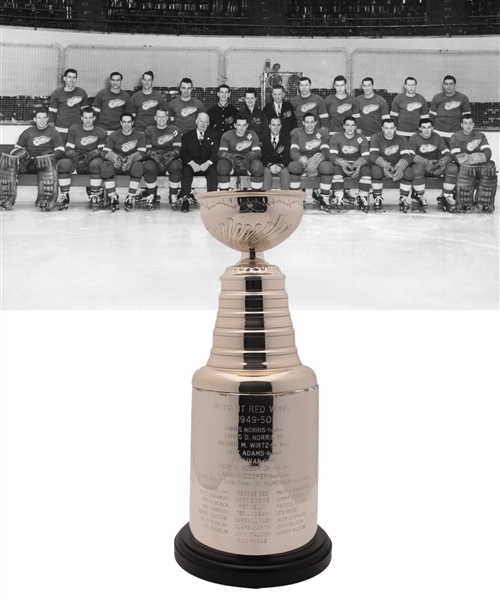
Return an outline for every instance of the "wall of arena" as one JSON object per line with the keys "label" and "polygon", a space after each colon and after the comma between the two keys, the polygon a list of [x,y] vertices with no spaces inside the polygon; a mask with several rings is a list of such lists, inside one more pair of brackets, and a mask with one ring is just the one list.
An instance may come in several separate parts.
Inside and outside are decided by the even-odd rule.
{"label": "wall of arena", "polygon": [[[418,79],[418,91],[429,101],[440,91],[443,77],[452,73],[457,79],[457,89],[469,96],[478,128],[485,131],[492,146],[495,161],[499,164],[500,146],[500,79],[496,75],[500,62],[500,39],[496,37],[432,38],[282,38],[270,37],[258,38],[171,36],[71,32],[3,27],[1,31],[2,70],[0,83],[3,97],[18,97],[29,104],[30,99],[45,98],[60,84],[60,76],[66,67],[76,68],[79,74],[78,83],[92,97],[107,84],[109,73],[117,69],[124,74],[124,89],[132,92],[139,87],[142,72],[152,69],[155,74],[155,86],[168,97],[175,95],[180,78],[187,76],[193,79],[196,94],[208,108],[217,101],[216,87],[226,81],[233,90],[232,102],[238,106],[244,88],[254,87],[260,90],[262,102],[269,99],[272,82],[282,82],[290,96],[296,95],[296,81],[303,74],[311,78],[314,90],[324,97],[330,93],[335,75],[345,74],[354,93],[360,93],[361,78],[368,76],[374,77],[376,91],[390,102],[395,95],[403,90],[402,85],[406,76],[411,75]],[[26,125],[3,123],[0,127],[2,144],[13,144]],[[271,71],[265,75],[265,63],[269,58]]]}

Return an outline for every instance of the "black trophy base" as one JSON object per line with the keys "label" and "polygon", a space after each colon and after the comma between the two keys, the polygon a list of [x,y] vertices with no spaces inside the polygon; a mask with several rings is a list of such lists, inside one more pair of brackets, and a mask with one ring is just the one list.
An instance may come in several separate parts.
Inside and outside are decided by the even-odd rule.
{"label": "black trophy base", "polygon": [[331,560],[332,543],[326,532],[318,526],[316,534],[309,543],[293,551],[280,554],[260,556],[239,555],[223,552],[207,547],[196,540],[192,534],[188,523],[177,534],[174,544],[176,561],[184,570],[197,577],[211,582],[225,585],[249,588],[260,588],[281,586],[297,583],[315,576],[327,568]]}

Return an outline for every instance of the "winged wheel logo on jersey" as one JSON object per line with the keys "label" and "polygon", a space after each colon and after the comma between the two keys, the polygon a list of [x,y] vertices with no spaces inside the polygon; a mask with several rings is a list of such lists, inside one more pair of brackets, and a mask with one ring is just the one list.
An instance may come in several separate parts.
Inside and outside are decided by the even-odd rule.
{"label": "winged wheel logo on jersey", "polygon": [[187,108],[183,108],[180,113],[182,115],[180,116],[186,117],[193,113],[194,113],[198,110],[197,107],[185,107]]}
{"label": "winged wheel logo on jersey", "polygon": [[125,100],[118,98],[119,99],[114,99],[110,100],[108,104],[109,108],[116,108],[124,105],[125,104]]}
{"label": "winged wheel logo on jersey", "polygon": [[406,109],[409,111],[418,110],[423,105],[419,102],[412,102],[407,104]]}
{"label": "winged wheel logo on jersey", "polygon": [[315,108],[316,106],[316,102],[310,102],[303,104],[300,109],[301,111],[301,112],[305,113]]}
{"label": "winged wheel logo on jersey", "polygon": [[72,107],[82,102],[83,98],[80,96],[75,96],[73,97],[68,99],[67,101],[67,105],[70,107]]}
{"label": "winged wheel logo on jersey", "polygon": [[390,156],[398,153],[399,151],[399,145],[388,146],[384,151],[384,153],[386,156]]}
{"label": "winged wheel logo on jersey", "polygon": [[39,146],[50,142],[51,140],[51,138],[46,136],[40,136],[33,139],[33,143],[35,146]]}
{"label": "winged wheel logo on jersey", "polygon": [[378,104],[369,104],[364,107],[362,111],[364,115],[365,114],[368,114],[377,110],[378,110],[379,106]]}
{"label": "winged wheel logo on jersey", "polygon": [[419,148],[420,153],[431,153],[437,150],[437,146],[433,144],[421,144]]}
{"label": "winged wheel logo on jersey", "polygon": [[241,142],[240,141],[237,145],[236,143],[236,151],[240,152],[250,147],[252,143],[252,141],[250,140],[245,140]]}
{"label": "winged wheel logo on jersey", "polygon": [[481,139],[475,139],[468,143],[466,147],[469,152],[473,152],[479,146],[481,142]]}
{"label": "winged wheel logo on jersey", "polygon": [[451,102],[447,102],[444,107],[446,111],[447,110],[451,110],[459,107],[461,103],[458,101],[449,101]]}
{"label": "winged wheel logo on jersey", "polygon": [[340,105],[337,109],[337,111],[340,115],[341,114],[350,110],[351,108],[352,110],[352,104],[348,103]]}
{"label": "winged wheel logo on jersey", "polygon": [[343,155],[350,154],[355,154],[358,150],[358,148],[353,146],[344,145],[341,149]]}
{"label": "winged wheel logo on jersey", "polygon": [[321,145],[321,140],[313,139],[315,140],[308,141],[305,145],[305,149],[308,150],[312,150],[316,148]]}
{"label": "winged wheel logo on jersey", "polygon": [[165,134],[157,139],[157,143],[160,145],[163,145],[175,138],[174,134]]}
{"label": "winged wheel logo on jersey", "polygon": [[136,147],[137,143],[138,140],[132,140],[125,143],[121,146],[122,151],[126,153]]}
{"label": "winged wheel logo on jersey", "polygon": [[142,105],[143,110],[147,110],[156,106],[157,106],[158,102],[157,100],[147,100],[149,101],[145,101]]}
{"label": "winged wheel logo on jersey", "polygon": [[96,136],[88,136],[81,138],[80,143],[82,146],[86,146],[98,141],[98,137]]}

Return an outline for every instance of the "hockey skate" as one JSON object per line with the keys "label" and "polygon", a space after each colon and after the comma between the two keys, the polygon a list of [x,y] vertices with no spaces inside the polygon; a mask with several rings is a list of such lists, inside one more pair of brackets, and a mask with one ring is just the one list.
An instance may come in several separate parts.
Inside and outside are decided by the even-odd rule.
{"label": "hockey skate", "polygon": [[383,201],[383,197],[380,195],[374,197],[374,202],[373,209],[375,213],[381,213],[382,211]]}
{"label": "hockey skate", "polygon": [[119,198],[118,194],[115,192],[109,195],[109,206],[111,210],[112,214],[113,213],[118,210],[119,210]]}
{"label": "hockey skate", "polygon": [[411,208],[411,212],[421,212],[426,213],[427,211],[428,205],[424,195],[420,195],[419,197],[418,193],[416,198],[415,199],[412,192]]}
{"label": "hockey skate", "polygon": [[124,205],[124,210],[127,212],[131,210],[133,210],[134,206],[137,201],[137,196],[129,193],[126,198]]}
{"label": "hockey skate", "polygon": [[354,205],[356,201],[356,197],[352,196],[350,193],[350,189],[345,188],[343,194],[343,203],[347,203],[349,205]]}
{"label": "hockey skate", "polygon": [[405,214],[408,212],[408,207],[409,209],[407,198],[406,196],[400,196],[399,201],[399,210]]}
{"label": "hockey skate", "polygon": [[320,195],[319,206],[320,210],[324,212],[330,213],[331,204],[330,203],[330,199],[329,195],[324,194],[326,195]]}
{"label": "hockey skate", "polygon": [[56,208],[60,211],[67,209],[69,205],[70,201],[69,192],[62,192],[61,197],[56,204]]}
{"label": "hockey skate", "polygon": [[[357,200],[358,208],[362,211],[366,213],[368,213],[369,210],[369,206],[368,199],[360,195],[358,197],[357,195]],[[374,201],[375,200],[379,197],[381,201],[382,200],[382,196],[378,196],[374,197]]]}
{"label": "hockey skate", "polygon": [[313,189],[312,194],[313,204],[314,204],[318,205],[318,207],[321,207],[322,199],[322,197],[319,189]]}
{"label": "hockey skate", "polygon": [[338,213],[342,213],[346,211],[346,209],[344,205],[344,200],[345,196],[343,197],[336,197],[335,199],[335,203],[337,210]]}
{"label": "hockey skate", "polygon": [[96,211],[100,209],[104,208],[104,189],[100,188],[97,192],[92,191],[90,187],[86,187],[86,191],[88,196],[89,202],[89,210]]}
{"label": "hockey skate", "polygon": [[183,201],[183,197],[179,197],[175,194],[171,194],[169,197],[169,201],[171,204],[171,209],[175,211],[180,210],[182,206]]}
{"label": "hockey skate", "polygon": [[440,208],[445,212],[456,213],[457,209],[456,202],[452,194],[446,195],[442,194],[442,199],[440,196],[438,199],[438,206],[440,203]]}
{"label": "hockey skate", "polygon": [[192,208],[200,208],[200,207],[199,203],[194,194],[192,190],[188,195],[188,197],[191,209]]}

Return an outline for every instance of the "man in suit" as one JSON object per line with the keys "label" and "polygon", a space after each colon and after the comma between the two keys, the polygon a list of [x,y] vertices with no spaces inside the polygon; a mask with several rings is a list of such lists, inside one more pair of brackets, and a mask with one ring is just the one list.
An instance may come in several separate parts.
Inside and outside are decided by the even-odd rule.
{"label": "man in suit", "polygon": [[181,212],[189,212],[189,199],[195,200],[191,193],[191,188],[194,176],[205,176],[207,183],[207,191],[217,191],[217,155],[219,147],[219,137],[217,132],[209,129],[209,117],[207,113],[203,112],[198,114],[196,121],[196,129],[189,131],[182,136],[182,140],[180,157],[184,166],[183,167],[181,182]]}
{"label": "man in suit", "polygon": [[270,121],[268,134],[262,140],[262,161],[264,165],[264,182],[263,189],[268,190],[272,189],[273,183],[273,176],[279,175],[280,181],[280,189],[285,190],[290,190],[290,177],[287,166],[290,161],[290,138],[288,134],[283,134],[282,129],[282,122],[279,117],[273,116]]}
{"label": "man in suit", "polygon": [[273,85],[272,92],[272,96],[273,100],[265,105],[263,111],[269,123],[273,117],[280,117],[282,126],[281,133],[289,137],[292,130],[297,127],[297,121],[294,110],[290,102],[284,101],[284,97],[285,93],[284,88],[281,84]]}

